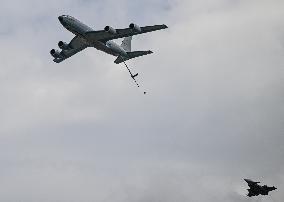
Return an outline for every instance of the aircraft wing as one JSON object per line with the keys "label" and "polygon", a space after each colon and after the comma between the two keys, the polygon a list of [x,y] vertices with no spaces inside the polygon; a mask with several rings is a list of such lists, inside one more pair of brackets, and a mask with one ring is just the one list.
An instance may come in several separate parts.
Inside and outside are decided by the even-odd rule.
{"label": "aircraft wing", "polygon": [[53,60],[54,62],[59,63],[72,56],[83,50],[88,47],[88,45],[81,37],[77,36],[75,36],[68,45],[69,47],[70,48],[66,50],[62,50],[60,53],[60,57]]}
{"label": "aircraft wing", "polygon": [[93,42],[96,41],[106,42],[107,41],[131,36],[145,33],[159,30],[168,28],[167,26],[163,24],[164,25],[158,25],[141,27],[141,31],[137,32],[130,28],[120,29],[116,29],[116,33],[114,34],[107,32],[103,30],[97,31],[91,31],[86,33],[87,39]]}
{"label": "aircraft wing", "polygon": [[248,186],[254,186],[260,183],[261,182],[255,182],[249,179],[243,179],[247,182]]}
{"label": "aircraft wing", "polygon": [[260,195],[253,192],[249,189],[248,188],[248,192],[247,196],[250,197]]}

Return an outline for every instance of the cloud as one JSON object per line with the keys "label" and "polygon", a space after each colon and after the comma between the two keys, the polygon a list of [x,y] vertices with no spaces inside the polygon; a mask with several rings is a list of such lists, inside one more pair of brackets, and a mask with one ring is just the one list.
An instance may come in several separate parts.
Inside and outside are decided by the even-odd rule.
{"label": "cloud", "polygon": [[[264,199],[269,201],[282,200],[284,156],[283,140],[283,48],[283,10],[284,4],[278,0],[262,1],[227,1],[223,0],[213,1],[134,1],[29,1],[3,1],[0,10],[0,42],[1,46],[0,55],[0,94],[1,98],[0,115],[0,201],[7,201],[130,201],[134,202],[155,201],[246,201],[246,185],[242,178],[257,179],[269,185],[275,185],[279,189]],[[56,17],[61,14],[71,14],[96,29],[101,29],[106,25],[122,27],[134,22],[143,25],[164,23],[169,25],[169,29],[136,37],[133,42],[133,50],[153,50],[155,54],[128,62],[134,72],[139,72],[140,89],[136,88],[123,65],[114,65],[113,57],[90,48],[59,65],[53,63],[49,51],[60,40],[70,41],[73,36],[60,25]],[[148,92],[147,96],[142,95],[144,90]]]}

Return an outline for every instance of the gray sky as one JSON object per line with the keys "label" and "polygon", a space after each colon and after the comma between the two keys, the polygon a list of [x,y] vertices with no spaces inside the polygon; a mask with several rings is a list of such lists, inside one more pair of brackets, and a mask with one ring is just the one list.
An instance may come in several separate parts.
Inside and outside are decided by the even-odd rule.
{"label": "gray sky", "polygon": [[[284,198],[284,20],[284,1],[280,0],[158,0],[154,1],[74,0],[49,1],[31,0],[1,0],[0,15],[0,124],[0,201],[11,202],[47,202],[51,201],[62,202],[158,202],[189,201],[198,202],[217,201],[221,202],[256,201],[281,202]],[[70,14],[96,29],[102,29],[107,25],[119,28],[125,27],[134,22],[140,25],[167,24],[170,29],[134,37],[133,50],[153,50],[155,54],[128,61],[129,66],[139,73],[138,81],[142,84],[141,90],[136,88],[124,67],[113,63],[115,58],[90,48],[60,64],[54,64],[48,50],[56,47],[59,40],[69,41],[73,36],[59,24],[57,17],[62,14]],[[247,185],[242,178],[251,178],[279,188],[269,196],[252,199],[245,197]],[[143,90],[149,91],[147,95],[143,95]]]}

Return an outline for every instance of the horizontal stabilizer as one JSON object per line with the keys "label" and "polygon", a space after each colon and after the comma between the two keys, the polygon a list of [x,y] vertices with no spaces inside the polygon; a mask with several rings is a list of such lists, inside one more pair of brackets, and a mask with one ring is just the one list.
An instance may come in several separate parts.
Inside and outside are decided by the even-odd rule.
{"label": "horizontal stabilizer", "polygon": [[150,54],[154,53],[153,52],[149,50],[150,51],[141,51],[127,52],[127,56],[129,57],[124,57],[120,56],[114,61],[117,65],[118,64],[122,62],[126,61],[130,59],[142,56]]}

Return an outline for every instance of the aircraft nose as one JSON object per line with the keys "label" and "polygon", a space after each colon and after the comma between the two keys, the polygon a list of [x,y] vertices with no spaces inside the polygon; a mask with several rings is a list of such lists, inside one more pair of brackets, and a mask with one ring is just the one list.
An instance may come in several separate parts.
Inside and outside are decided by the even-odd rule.
{"label": "aircraft nose", "polygon": [[63,16],[59,16],[58,18],[61,23],[63,22]]}

